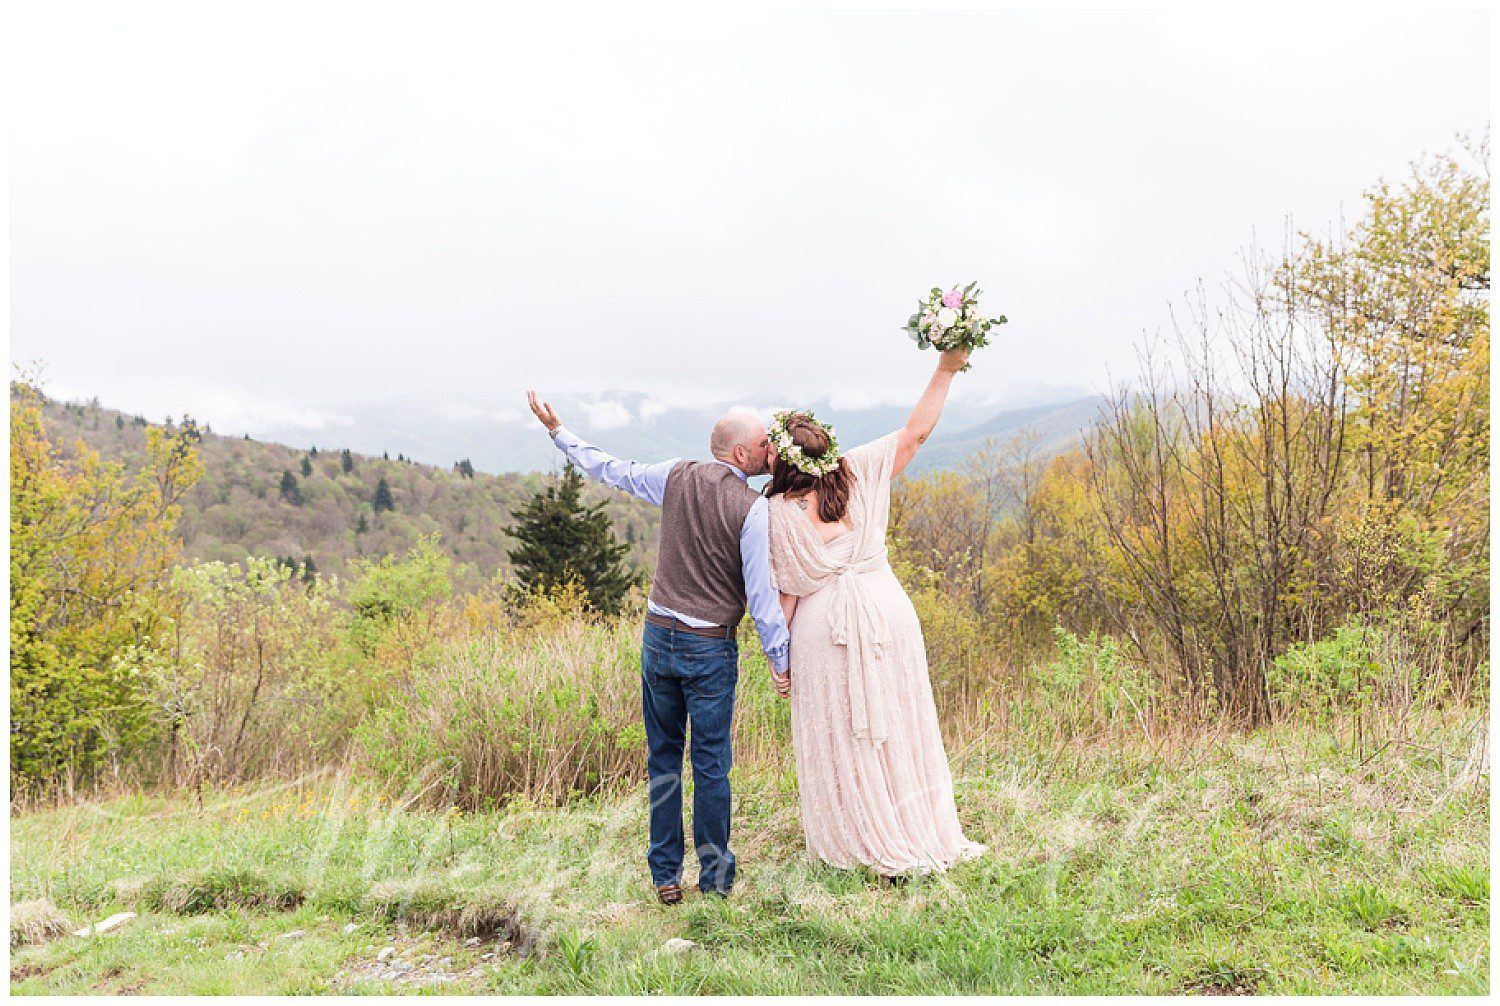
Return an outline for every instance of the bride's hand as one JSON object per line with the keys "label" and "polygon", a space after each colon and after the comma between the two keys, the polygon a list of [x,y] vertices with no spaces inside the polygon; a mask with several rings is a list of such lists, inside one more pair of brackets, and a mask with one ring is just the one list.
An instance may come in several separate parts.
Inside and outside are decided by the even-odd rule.
{"label": "bride's hand", "polygon": [[966,349],[952,349],[940,351],[939,370],[955,374],[962,370],[968,362],[970,351]]}

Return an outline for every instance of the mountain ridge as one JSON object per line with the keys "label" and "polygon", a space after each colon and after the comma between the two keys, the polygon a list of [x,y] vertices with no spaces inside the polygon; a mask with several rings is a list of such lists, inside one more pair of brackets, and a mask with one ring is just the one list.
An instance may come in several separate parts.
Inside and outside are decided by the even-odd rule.
{"label": "mountain ridge", "polygon": [[[555,471],[561,458],[527,411],[516,407],[486,408],[463,403],[444,403],[411,396],[318,407],[335,412],[349,424],[327,430],[329,437],[346,441],[340,445],[372,454],[399,444],[407,456],[441,466],[467,457],[477,470],[497,474]],[[786,406],[771,395],[748,396],[742,400],[673,406],[640,392],[610,392],[593,395],[565,393],[546,396],[570,430],[617,456],[645,461],[707,456],[708,435],[715,420],[730,409],[748,409],[768,420],[772,409]],[[962,400],[949,402],[936,431],[909,471],[916,475],[959,466],[991,436],[1005,438],[1028,426],[1035,431],[1043,454],[1055,454],[1077,444],[1105,401],[1100,395],[1090,395],[1006,409]],[[829,396],[796,405],[810,409],[837,428],[841,442],[851,447],[901,427],[910,412],[910,405],[878,405],[836,408]],[[267,425],[256,437],[311,445],[318,435],[291,425]]]}
{"label": "mountain ridge", "polygon": [[[251,555],[313,561],[319,572],[344,575],[352,558],[404,553],[423,534],[437,532],[455,561],[471,567],[457,578],[468,588],[507,571],[511,513],[562,464],[562,457],[531,415],[409,399],[399,406],[352,402],[352,423],[325,431],[337,442],[297,446],[261,435],[225,435],[200,424],[204,477],[187,495],[178,528],[186,560],[241,561]],[[551,399],[571,429],[616,455],[645,461],[706,456],[708,432],[729,403],[673,408],[643,395],[615,397],[558,395]],[[938,429],[906,472],[913,476],[960,466],[991,437],[1004,439],[1026,428],[1034,431],[1034,456],[1051,456],[1075,444],[1103,399],[1089,397],[1002,411],[966,402],[951,403]],[[63,402],[43,396],[43,417],[50,438],[69,453],[76,439],[132,470],[145,460],[145,427],[162,425],[91,400]],[[647,574],[654,564],[658,508],[590,482],[585,488],[586,500],[603,504],[619,537],[631,546],[630,565]],[[850,448],[901,427],[910,407],[889,405],[836,409],[826,399],[810,403],[815,412],[837,423],[841,441]],[[397,506],[394,512],[374,508],[375,489],[383,477]],[[288,474],[297,488],[294,500],[280,488]],[[418,459],[418,450],[445,461],[436,464]],[[472,464],[473,478],[459,471],[464,459]],[[350,450],[351,468],[344,470],[342,450]]]}

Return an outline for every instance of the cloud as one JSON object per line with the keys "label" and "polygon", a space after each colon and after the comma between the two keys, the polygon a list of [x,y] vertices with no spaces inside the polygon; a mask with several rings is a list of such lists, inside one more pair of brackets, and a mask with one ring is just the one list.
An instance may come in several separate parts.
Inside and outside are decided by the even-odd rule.
{"label": "cloud", "polygon": [[[169,417],[189,416],[221,433],[260,433],[289,430],[323,431],[357,425],[354,417],[331,409],[305,407],[252,396],[220,386],[188,386],[164,381],[160,386],[135,386],[133,392],[115,396],[98,396],[102,407],[140,414],[154,422],[160,422]],[[59,401],[83,403],[95,397],[74,384],[46,381],[41,384],[43,392]]]}
{"label": "cloud", "polygon": [[578,405],[585,413],[588,424],[592,429],[603,430],[627,426],[631,421],[631,413],[621,404],[614,401],[603,401],[594,403],[582,402]]}
{"label": "cloud", "polygon": [[649,421],[669,411],[669,407],[655,398],[649,398],[642,402],[639,408],[640,416],[643,421]]}
{"label": "cloud", "polygon": [[[1213,287],[1252,234],[1318,229],[1357,206],[1362,189],[1489,120],[1489,22],[1483,12],[1340,18],[1260,11],[1223,20],[1177,14],[786,13],[716,18],[521,18],[493,5],[442,5],[419,16],[366,4],[355,19],[330,6],[270,2],[290,18],[244,18],[225,5],[100,5],[85,19],[69,4],[20,4],[10,67],[25,89],[10,118],[12,359],[46,358],[71,386],[153,416],[222,403],[172,392],[228,384],[304,406],[273,420],[319,430],[344,423],[322,412],[332,379],[355,402],[401,394],[520,403],[528,385],[617,400],[649,421],[662,406],[744,398],[914,403],[933,365],[897,328],[931,284],[980,280],[986,309],[1011,317],[961,383],[976,394],[1012,396],[1135,373],[1137,336],[1170,323],[1167,305],[1201,278]],[[620,405],[596,405],[600,427],[630,422]],[[495,60],[495,38],[527,39]],[[943,52],[912,73],[912,52]]]}
{"label": "cloud", "polygon": [[837,410],[858,410],[884,405],[913,405],[922,392],[915,380],[905,384],[892,384],[883,386],[867,385],[856,388],[836,389],[830,396],[830,406]]}
{"label": "cloud", "polygon": [[296,429],[316,431],[355,426],[354,417],[324,410],[299,408],[268,402],[241,401],[223,403],[212,410],[215,424],[224,428],[251,431],[259,429]]}
{"label": "cloud", "polygon": [[522,418],[521,410],[514,408],[507,408],[496,410],[486,409],[458,402],[443,403],[439,408],[439,415],[445,420],[453,422],[469,422],[487,420],[501,425],[513,423]]}
{"label": "cloud", "polygon": [[764,423],[768,423],[774,412],[787,406],[779,406],[771,407],[756,405],[733,405],[727,411],[732,414],[741,414],[750,416]]}

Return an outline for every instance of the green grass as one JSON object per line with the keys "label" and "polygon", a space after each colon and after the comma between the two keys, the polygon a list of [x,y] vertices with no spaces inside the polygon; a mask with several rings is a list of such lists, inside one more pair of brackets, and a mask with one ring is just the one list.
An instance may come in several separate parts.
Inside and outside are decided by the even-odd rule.
{"label": "green grass", "polygon": [[[12,955],[13,993],[298,993],[418,991],[369,975],[379,948],[392,945],[411,960],[448,957],[457,979],[428,990],[461,993],[1277,993],[1488,993],[1488,787],[1451,788],[1453,758],[1432,754],[1444,738],[1425,738],[1422,748],[1392,745],[1366,765],[1322,736],[1281,728],[1253,736],[1177,743],[1173,748],[1014,750],[957,764],[959,811],[969,834],[991,845],[990,855],[940,876],[883,887],[868,873],[839,871],[806,861],[788,772],[735,773],[738,886],[726,902],[696,896],[674,910],[654,904],[644,866],[645,806],[642,794],[584,801],[556,811],[515,805],[500,813],[455,815],[391,808],[359,781],[330,773],[281,788],[215,794],[197,802],[140,796],[21,815],[12,821],[12,902],[46,897],[79,925],[128,908],[142,915],[115,934],[18,948]],[[673,936],[699,944],[681,957],[660,952]]]}

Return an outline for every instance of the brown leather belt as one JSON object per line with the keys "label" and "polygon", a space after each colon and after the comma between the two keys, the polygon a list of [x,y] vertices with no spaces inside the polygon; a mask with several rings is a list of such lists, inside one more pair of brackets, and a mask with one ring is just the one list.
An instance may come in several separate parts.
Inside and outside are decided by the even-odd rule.
{"label": "brown leather belt", "polygon": [[675,619],[647,611],[645,618],[647,623],[674,630],[712,638],[728,638],[732,632],[729,626],[717,626],[702,628],[690,626]]}

